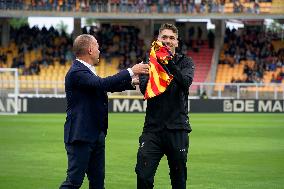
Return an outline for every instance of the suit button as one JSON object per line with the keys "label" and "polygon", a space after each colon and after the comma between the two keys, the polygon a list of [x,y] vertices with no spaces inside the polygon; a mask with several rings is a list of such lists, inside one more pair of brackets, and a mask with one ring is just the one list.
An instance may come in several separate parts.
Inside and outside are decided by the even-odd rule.
{"label": "suit button", "polygon": [[104,106],[107,106],[107,103],[104,103]]}

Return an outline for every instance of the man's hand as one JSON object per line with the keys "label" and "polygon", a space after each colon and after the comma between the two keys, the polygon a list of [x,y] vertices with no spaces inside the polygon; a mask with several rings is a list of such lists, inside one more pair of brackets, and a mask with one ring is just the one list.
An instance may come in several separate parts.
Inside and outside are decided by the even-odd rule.
{"label": "man's hand", "polygon": [[143,74],[149,74],[149,66],[148,64],[138,63],[140,64],[136,64],[130,69],[133,71],[134,75]]}
{"label": "man's hand", "polygon": [[165,65],[169,71],[172,71],[173,70],[175,66],[175,62],[173,60],[169,60],[168,62],[169,63]]}
{"label": "man's hand", "polygon": [[139,85],[139,77],[137,76],[133,76],[131,83],[133,85]]}

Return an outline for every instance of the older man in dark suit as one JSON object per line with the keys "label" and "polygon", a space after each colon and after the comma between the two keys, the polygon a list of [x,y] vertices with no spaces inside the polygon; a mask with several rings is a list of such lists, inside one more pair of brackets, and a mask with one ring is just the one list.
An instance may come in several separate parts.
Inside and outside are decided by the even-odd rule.
{"label": "older man in dark suit", "polygon": [[76,38],[73,45],[73,49],[76,59],[67,74],[65,80],[65,87],[67,102],[67,115],[64,127],[64,140],[68,158],[68,162],[67,177],[60,187],[60,189],[76,189],[81,187],[86,172],[88,177],[90,189],[104,189],[105,167],[105,137],[107,133],[108,121],[108,103],[107,92],[116,92],[130,89],[134,89],[133,84],[137,84],[140,82],[136,79],[132,79],[132,76],[139,74],[148,74],[149,65],[142,64],[137,64],[130,68],[121,71],[115,75],[104,78],[97,76],[93,67],[99,63],[99,57],[100,51],[98,50],[99,46],[96,39],[92,35],[83,34]]}

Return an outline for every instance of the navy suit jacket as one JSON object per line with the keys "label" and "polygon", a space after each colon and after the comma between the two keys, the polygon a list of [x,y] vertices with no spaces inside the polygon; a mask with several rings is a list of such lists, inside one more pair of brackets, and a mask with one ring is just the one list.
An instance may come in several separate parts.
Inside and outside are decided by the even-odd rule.
{"label": "navy suit jacket", "polygon": [[129,89],[135,89],[131,84],[131,78],[129,73],[127,70],[123,70],[116,74],[105,78],[101,78],[95,75],[92,71],[79,61],[75,60],[72,65],[65,78],[65,88],[67,103],[67,115],[64,127],[64,143],[71,143],[75,141],[95,142],[97,139],[100,132],[103,131],[106,136],[108,125],[108,101],[107,92],[117,92]]}

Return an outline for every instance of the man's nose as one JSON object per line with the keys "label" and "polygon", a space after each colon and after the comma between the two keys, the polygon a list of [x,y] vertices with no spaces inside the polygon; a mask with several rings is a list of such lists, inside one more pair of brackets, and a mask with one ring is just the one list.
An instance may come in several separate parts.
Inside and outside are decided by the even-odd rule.
{"label": "man's nose", "polygon": [[164,43],[169,44],[170,44],[170,39],[168,38],[167,37],[164,41]]}
{"label": "man's nose", "polygon": [[171,43],[169,42],[165,42],[164,44],[169,47],[171,46]]}

